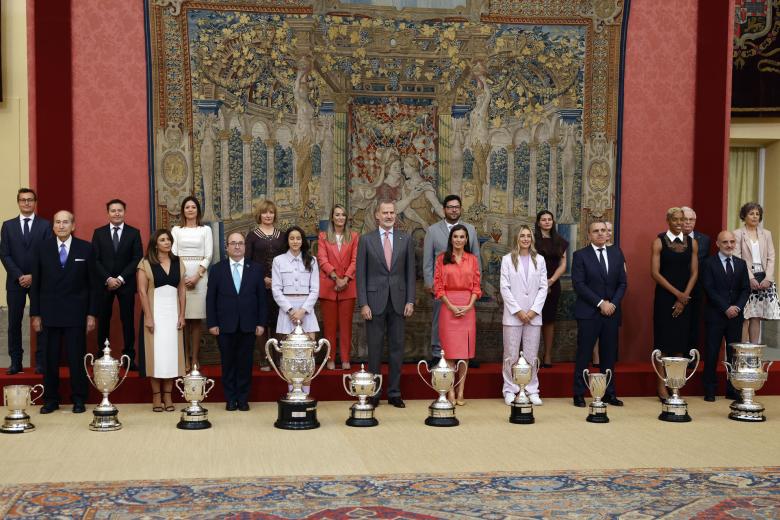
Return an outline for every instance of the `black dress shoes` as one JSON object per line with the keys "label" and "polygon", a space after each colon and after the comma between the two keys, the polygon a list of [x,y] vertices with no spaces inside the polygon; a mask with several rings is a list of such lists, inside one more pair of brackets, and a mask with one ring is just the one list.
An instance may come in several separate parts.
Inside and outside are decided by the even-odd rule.
{"label": "black dress shoes", "polygon": [[226,403],[225,409],[228,411],[235,411],[239,408],[237,402],[231,401],[227,402]]}
{"label": "black dress shoes", "polygon": [[238,404],[238,410],[241,411],[249,411],[250,409],[249,404],[246,402],[242,402]]}
{"label": "black dress shoes", "polygon": [[18,374],[23,372],[21,365],[13,364],[7,369],[6,374],[9,375],[13,375]]}
{"label": "black dress shoes", "polygon": [[713,395],[707,394],[709,395],[705,395],[704,400],[707,402],[715,402],[716,400],[715,396]]}
{"label": "black dress shoes", "polygon": [[389,404],[397,408],[405,408],[405,404],[401,397],[397,396],[398,397],[392,397],[388,398],[388,404]]}
{"label": "black dress shoes", "polygon": [[573,398],[573,403],[575,407],[585,407],[586,405],[584,397],[581,395],[575,395]]}
{"label": "black dress shoes", "polygon": [[624,406],[624,405],[623,401],[619,399],[615,396],[606,396],[603,398],[603,402],[615,406]]}
{"label": "black dress shoes", "polygon": [[54,402],[48,402],[50,403],[45,403],[41,408],[40,413],[43,414],[49,414],[59,409],[59,407],[58,403]]}
{"label": "black dress shoes", "polygon": [[84,413],[86,410],[85,405],[82,403],[74,403],[72,408],[72,412],[75,414]]}

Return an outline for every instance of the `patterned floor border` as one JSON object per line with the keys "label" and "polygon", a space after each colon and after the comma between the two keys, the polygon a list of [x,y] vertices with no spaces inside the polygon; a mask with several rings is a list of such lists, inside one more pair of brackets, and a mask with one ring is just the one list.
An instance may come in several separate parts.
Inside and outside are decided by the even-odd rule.
{"label": "patterned floor border", "polygon": [[643,469],[621,470],[356,476],[286,477],[26,484],[0,486],[0,512],[3,518],[67,518],[110,519],[138,518],[311,519],[457,519],[562,518],[687,519],[780,518],[780,467],[749,468]]}

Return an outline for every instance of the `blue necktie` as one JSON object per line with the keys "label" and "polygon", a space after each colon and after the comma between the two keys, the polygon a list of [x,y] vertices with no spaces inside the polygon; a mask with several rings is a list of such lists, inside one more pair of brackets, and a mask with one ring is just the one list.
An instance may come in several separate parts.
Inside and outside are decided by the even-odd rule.
{"label": "blue necktie", "polygon": [[240,291],[241,279],[241,275],[239,271],[239,263],[234,263],[233,266],[233,271],[232,275],[234,283],[235,288],[237,293]]}
{"label": "blue necktie", "polygon": [[64,268],[67,260],[68,254],[65,244],[63,242],[60,247],[59,256],[60,262],[62,267]]}

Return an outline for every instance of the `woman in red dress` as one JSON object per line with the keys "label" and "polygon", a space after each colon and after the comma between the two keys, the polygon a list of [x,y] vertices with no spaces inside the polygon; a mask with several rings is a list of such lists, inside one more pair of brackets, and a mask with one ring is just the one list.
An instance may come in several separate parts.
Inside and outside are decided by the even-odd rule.
{"label": "woman in red dress", "polygon": [[[470,249],[468,232],[465,226],[457,223],[450,231],[447,250],[437,257],[434,274],[434,296],[443,303],[439,320],[439,332],[442,348],[442,356],[453,370],[459,359],[471,359],[475,357],[476,321],[474,304],[481,295],[479,266],[477,257],[466,251]],[[459,384],[447,395],[449,399],[459,405],[465,405],[464,392],[467,367],[461,364],[458,371]]]}

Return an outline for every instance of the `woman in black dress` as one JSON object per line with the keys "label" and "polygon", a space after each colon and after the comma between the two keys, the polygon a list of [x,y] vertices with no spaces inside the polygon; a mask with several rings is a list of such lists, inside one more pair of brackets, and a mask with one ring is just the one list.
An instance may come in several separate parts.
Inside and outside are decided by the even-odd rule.
{"label": "woman in black dress", "polygon": [[[246,236],[246,245],[245,258],[263,266],[266,291],[266,300],[268,307],[268,322],[266,326],[264,335],[260,338],[262,346],[275,332],[279,309],[272,295],[271,284],[272,266],[274,257],[285,252],[287,248],[287,243],[284,232],[274,226],[278,215],[277,206],[270,200],[265,200],[258,205],[256,215],[258,226]],[[270,367],[263,356],[261,363],[261,370],[269,371]]]}
{"label": "woman in black dress", "polygon": [[[678,356],[684,354],[689,345],[689,336],[692,325],[691,312],[688,305],[691,300],[691,293],[698,277],[697,242],[683,232],[684,213],[680,208],[674,207],[668,210],[666,215],[668,230],[660,235],[653,241],[651,260],[651,276],[656,283],[653,320],[654,332],[654,348],[660,349],[665,356]],[[658,379],[657,386],[658,396],[662,401],[668,397],[668,392],[662,380]]]}
{"label": "woman in black dress", "polygon": [[559,299],[561,294],[560,277],[566,272],[566,253],[568,246],[568,242],[560,236],[557,232],[553,214],[547,210],[542,210],[537,215],[534,233],[536,251],[544,257],[548,279],[548,293],[542,311],[542,333],[544,345],[544,351],[542,368],[552,368],[552,351],[554,336],[554,329]]}

